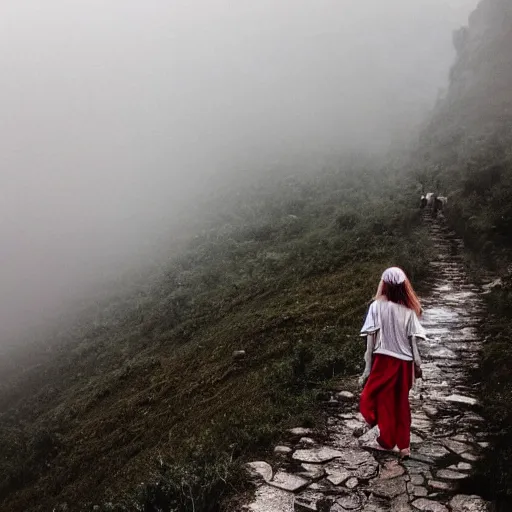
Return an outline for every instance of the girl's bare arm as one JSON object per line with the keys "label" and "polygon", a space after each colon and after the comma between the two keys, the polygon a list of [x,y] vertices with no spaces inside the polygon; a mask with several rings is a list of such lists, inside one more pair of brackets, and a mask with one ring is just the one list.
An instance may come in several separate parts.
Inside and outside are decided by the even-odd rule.
{"label": "girl's bare arm", "polygon": [[414,363],[419,367],[421,367],[422,363],[421,356],[418,347],[417,339],[414,335],[411,338],[411,346],[413,355]]}
{"label": "girl's bare arm", "polygon": [[367,345],[366,352],[364,357],[365,363],[365,368],[363,374],[359,380],[361,385],[364,385],[370,374],[373,358],[373,353],[375,345],[375,334],[373,333],[367,335]]}

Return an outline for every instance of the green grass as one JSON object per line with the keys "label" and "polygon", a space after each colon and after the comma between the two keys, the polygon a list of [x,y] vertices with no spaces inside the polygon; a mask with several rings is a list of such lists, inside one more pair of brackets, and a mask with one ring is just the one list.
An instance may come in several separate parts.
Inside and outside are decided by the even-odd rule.
{"label": "green grass", "polygon": [[[47,345],[57,347],[25,372],[2,382],[0,428],[0,501],[2,510],[45,511],[65,503],[69,510],[89,510],[96,504],[103,510],[143,510],[220,511],[232,496],[247,488],[240,465],[254,456],[270,457],[272,445],[286,428],[321,423],[318,395],[337,380],[361,372],[363,347],[357,333],[384,266],[401,264],[418,283],[424,276],[429,253],[411,185],[384,172],[355,166],[349,169],[327,169],[309,177],[304,174],[270,180],[223,200],[203,231],[195,234],[186,250],[166,264],[164,272],[133,294],[118,296],[92,316],[57,334]],[[246,350],[245,359],[233,361],[233,350]]]}

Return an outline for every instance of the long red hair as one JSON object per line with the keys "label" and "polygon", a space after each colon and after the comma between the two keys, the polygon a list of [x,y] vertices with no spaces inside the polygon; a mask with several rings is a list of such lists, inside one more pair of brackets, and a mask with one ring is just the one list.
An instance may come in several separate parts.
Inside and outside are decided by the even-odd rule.
{"label": "long red hair", "polygon": [[403,283],[397,284],[391,284],[381,280],[377,292],[375,299],[378,300],[388,300],[395,303],[400,304],[414,311],[419,316],[421,316],[422,310],[420,301],[414,290],[410,282],[407,278]]}

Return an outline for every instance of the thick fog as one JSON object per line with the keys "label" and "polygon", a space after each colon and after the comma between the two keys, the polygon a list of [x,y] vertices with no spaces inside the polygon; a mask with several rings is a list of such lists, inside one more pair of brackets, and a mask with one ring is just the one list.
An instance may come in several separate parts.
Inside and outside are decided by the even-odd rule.
{"label": "thick fog", "polygon": [[227,171],[253,172],[291,158],[355,148],[374,153],[403,140],[434,102],[440,88],[445,86],[453,57],[452,30],[465,23],[477,0],[45,0],[3,1],[0,6],[0,160],[1,164],[0,239],[0,342],[54,314],[87,289],[151,258],[159,240],[168,238],[187,211],[194,209],[195,197]]}

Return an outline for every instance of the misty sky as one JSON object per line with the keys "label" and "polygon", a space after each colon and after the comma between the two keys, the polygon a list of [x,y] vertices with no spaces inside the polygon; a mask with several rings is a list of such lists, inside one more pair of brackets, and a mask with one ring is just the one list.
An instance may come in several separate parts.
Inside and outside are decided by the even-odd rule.
{"label": "misty sky", "polygon": [[45,0],[25,0],[0,3],[0,170],[1,174],[0,229],[0,335],[4,336],[55,312],[83,289],[149,257],[157,239],[193,204],[193,196],[207,177],[238,168],[257,170],[259,166],[307,153],[348,149],[382,150],[416,126],[445,83],[454,55],[451,40],[452,30],[465,23],[477,0]]}

